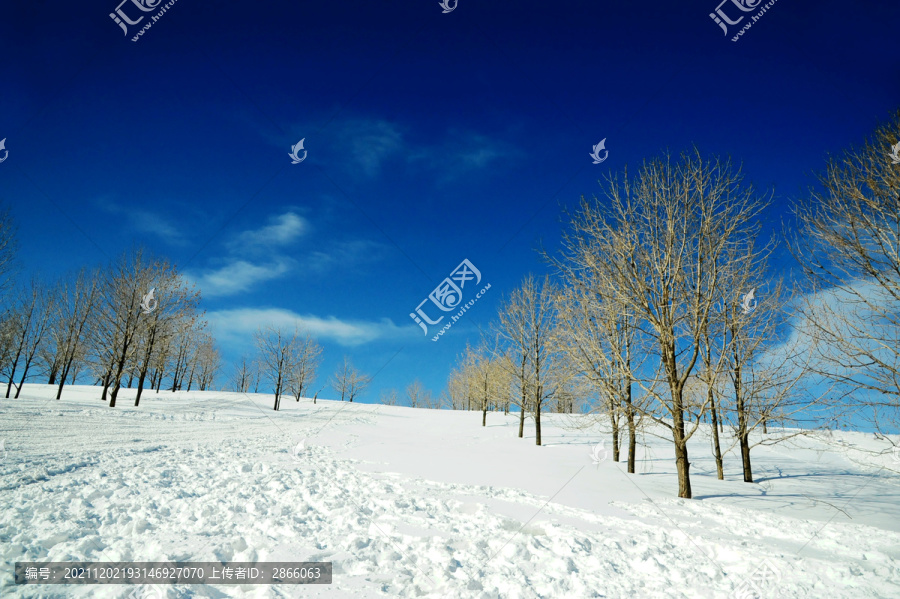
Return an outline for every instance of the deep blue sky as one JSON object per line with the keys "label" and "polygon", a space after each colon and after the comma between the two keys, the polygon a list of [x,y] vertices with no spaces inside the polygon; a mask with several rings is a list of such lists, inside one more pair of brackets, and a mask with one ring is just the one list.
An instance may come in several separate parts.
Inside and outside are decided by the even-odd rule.
{"label": "deep blue sky", "polygon": [[[110,18],[119,0],[104,2],[8,2],[0,6],[0,34],[6,52],[0,66],[0,133],[10,156],[0,167],[0,197],[17,219],[23,271],[51,278],[85,264],[100,264],[138,243],[168,257],[198,282],[227,359],[250,350],[248,331],[274,317],[301,316],[326,348],[318,389],[346,353],[367,373],[379,373],[364,400],[377,401],[382,388],[403,388],[417,376],[438,394],[456,356],[495,315],[497,303],[529,272],[547,271],[534,248],[558,244],[561,208],[600,191],[599,178],[664,151],[697,147],[742,161],[749,180],[777,194],[768,222],[779,228],[790,198],[802,193],[828,155],[859,141],[900,105],[899,3],[867,1],[807,3],[779,0],[734,44],[709,17],[718,2],[477,2],[461,0],[453,12],[443,15],[437,1],[213,3],[179,0],[138,40],[130,41],[149,16],[126,35]],[[473,261],[492,288],[458,325],[433,343],[408,315],[463,258]],[[587,154],[604,137],[610,158],[595,166]],[[308,158],[293,166],[287,152],[303,137]],[[130,1],[121,8],[133,19],[142,14]]]}

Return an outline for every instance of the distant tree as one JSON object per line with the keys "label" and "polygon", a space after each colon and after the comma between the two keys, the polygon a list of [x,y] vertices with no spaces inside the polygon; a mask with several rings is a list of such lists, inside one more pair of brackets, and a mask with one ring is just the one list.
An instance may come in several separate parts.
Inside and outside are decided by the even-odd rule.
{"label": "distant tree", "polygon": [[247,393],[252,385],[254,378],[258,378],[256,361],[250,359],[246,356],[242,356],[235,365],[234,372],[231,379],[231,385],[235,392]]}
{"label": "distant tree", "polygon": [[406,388],[406,394],[410,407],[414,408],[425,407],[427,391],[424,387],[420,380],[416,379]]}
{"label": "distant tree", "polygon": [[330,383],[331,387],[341,396],[341,401],[348,400],[351,402],[361,394],[369,384],[370,380],[367,376],[359,372],[353,365],[349,358],[345,356],[341,365],[338,369],[332,376]]}
{"label": "distant tree", "polygon": [[308,387],[314,383],[321,360],[322,348],[311,335],[307,332],[303,338],[298,341],[297,356],[290,373],[290,388],[298,403],[304,392],[308,391]]}
{"label": "distant tree", "polygon": [[211,389],[214,383],[215,377],[221,367],[221,356],[219,351],[215,345],[215,340],[213,336],[209,334],[204,334],[198,342],[197,350],[195,354],[197,365],[196,369],[197,373],[198,387],[201,391],[206,391]]}
{"label": "distant tree", "polygon": [[74,372],[73,368],[78,360],[83,360],[87,352],[88,338],[87,325],[94,316],[98,301],[98,273],[82,269],[75,275],[64,279],[56,287],[53,292],[56,297],[55,308],[50,320],[50,334],[53,341],[54,352],[48,384],[54,384],[58,377],[58,385],[56,399],[60,399],[66,381]]}
{"label": "distant tree", "polygon": [[289,377],[296,360],[299,342],[297,328],[290,332],[286,332],[281,329],[270,326],[264,329],[258,330],[255,337],[261,368],[261,374],[267,378],[272,384],[275,397],[273,409],[277,411],[280,406],[281,395],[289,383]]}
{"label": "distant tree", "polygon": [[[556,316],[553,307],[553,298],[557,292],[547,276],[541,285],[536,283],[533,276],[528,275],[520,286],[514,291],[500,309],[499,322],[496,331],[503,353],[509,357],[509,367],[513,368],[512,376],[517,378],[517,386],[522,392],[523,404],[520,408],[530,407],[535,421],[536,444],[541,446],[541,413],[547,402],[554,399],[564,383],[565,373],[558,349],[553,342]],[[520,419],[520,437],[522,423]]]}
{"label": "distant tree", "polygon": [[398,394],[396,389],[389,389],[383,391],[380,398],[380,402],[384,405],[394,406],[398,405],[399,401]]}
{"label": "distant tree", "polygon": [[[53,309],[52,299],[43,284],[32,278],[28,286],[21,289],[10,316],[11,337],[12,343],[7,365],[8,379],[6,397],[9,398],[12,387],[16,386],[15,398],[19,397],[23,385],[40,351],[42,345],[46,340],[50,315]],[[19,380],[17,386],[14,381],[18,374]]]}

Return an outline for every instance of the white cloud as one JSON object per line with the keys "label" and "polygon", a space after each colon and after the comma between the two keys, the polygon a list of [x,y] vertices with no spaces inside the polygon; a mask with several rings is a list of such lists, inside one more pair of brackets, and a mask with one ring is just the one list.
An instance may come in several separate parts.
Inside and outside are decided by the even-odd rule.
{"label": "white cloud", "polygon": [[278,278],[290,270],[294,262],[285,258],[280,258],[273,262],[265,265],[255,264],[242,260],[232,262],[216,270],[208,271],[199,275],[187,275],[188,279],[195,283],[200,290],[202,297],[228,296],[249,290],[254,284]]}
{"label": "white cloud", "polygon": [[289,212],[270,219],[270,224],[261,228],[242,232],[229,244],[232,248],[237,249],[278,246],[286,245],[294,241],[309,231],[310,226],[307,220],[294,212]]}
{"label": "white cloud", "polygon": [[307,331],[320,340],[327,339],[344,346],[354,346],[388,338],[393,338],[410,335],[411,328],[398,327],[389,318],[378,321],[344,320],[332,316],[322,317],[311,315],[300,315],[290,310],[274,308],[261,309],[255,308],[242,309],[221,310],[208,313],[207,318],[216,331],[217,337],[227,343],[246,345],[257,330],[261,327],[271,326],[291,329],[295,326]]}

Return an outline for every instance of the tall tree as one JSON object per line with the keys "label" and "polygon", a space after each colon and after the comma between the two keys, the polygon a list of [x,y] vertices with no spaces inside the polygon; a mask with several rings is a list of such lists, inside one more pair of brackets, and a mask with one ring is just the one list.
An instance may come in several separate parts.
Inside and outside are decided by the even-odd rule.
{"label": "tall tree", "polygon": [[140,341],[146,326],[142,304],[150,292],[161,268],[160,264],[152,260],[143,249],[138,248],[129,252],[125,252],[105,269],[102,276],[99,308],[95,332],[95,346],[103,361],[108,360],[105,376],[104,393],[110,386],[109,407],[115,407],[123,376],[128,370],[135,368]]}
{"label": "tall tree", "polygon": [[[630,315],[625,306],[617,303],[615,296],[605,297],[600,294],[592,278],[591,265],[596,259],[603,260],[604,256],[586,255],[582,253],[571,254],[570,260],[553,260],[563,274],[564,288],[555,298],[559,324],[556,331],[557,340],[570,368],[588,384],[600,401],[591,411],[606,415],[611,423],[613,460],[619,462],[620,440],[620,422],[623,417],[628,430],[628,473],[635,473],[637,434],[642,421],[641,414],[635,405],[633,372],[642,370],[635,350],[639,341],[636,319]],[[577,252],[577,246],[568,248]]]}
{"label": "tall tree", "polygon": [[53,360],[54,366],[49,383],[54,385],[54,375],[59,378],[56,399],[60,399],[66,381],[73,372],[73,366],[76,360],[83,359],[87,351],[88,335],[87,325],[94,316],[99,295],[98,290],[98,273],[81,269],[78,273],[61,281],[54,291],[57,296],[52,322],[51,334],[56,350]]}
{"label": "tall tree", "polygon": [[[810,288],[802,304],[803,334],[816,340],[816,359],[811,365],[821,377],[829,379],[842,388],[846,397],[855,398],[854,409],[880,433],[900,431],[900,166],[891,159],[891,149],[900,139],[900,112],[896,112],[859,145],[830,158],[819,178],[819,185],[797,204],[795,210],[801,226],[793,244],[793,251],[806,276]],[[889,436],[881,436],[884,441],[894,443]]]}
{"label": "tall tree", "polygon": [[674,161],[668,156],[646,162],[635,177],[609,178],[603,201],[582,201],[579,211],[572,220],[569,236],[576,255],[597,255],[590,267],[593,282],[601,296],[612,300],[637,322],[646,341],[641,348],[650,353],[646,365],[639,371],[632,366],[630,379],[639,384],[648,402],[642,413],[670,431],[675,453],[679,497],[692,497],[687,444],[707,412],[710,404],[688,405],[684,387],[700,361],[703,344],[703,330],[717,299],[723,295],[723,282],[712,264],[732,246],[744,242],[739,233],[751,227],[766,203],[728,161],[706,160],[695,150]]}
{"label": "tall tree", "polygon": [[[139,328],[139,338],[136,344],[136,369],[138,377],[138,385],[134,406],[138,406],[141,398],[146,378],[158,355],[166,350],[166,344],[197,319],[200,294],[198,290],[184,281],[175,268],[166,261],[158,260],[144,273],[144,285],[153,291],[153,298],[141,309],[142,324]],[[189,343],[193,343],[196,349],[206,338],[189,338]],[[195,359],[201,357],[195,352]]]}
{"label": "tall tree", "polygon": [[370,382],[370,378],[357,370],[353,365],[349,357],[344,356],[343,362],[332,376],[330,380],[330,385],[340,396],[342,401],[347,400],[351,402],[361,394],[366,388]]}
{"label": "tall tree", "polygon": [[[43,284],[33,278],[27,287],[21,289],[11,314],[12,344],[7,366],[8,378],[6,397],[10,396],[12,386],[16,387],[15,398],[19,397],[23,385],[47,336],[49,318],[53,308],[52,300]],[[14,382],[17,375],[19,376],[19,384]]]}
{"label": "tall tree", "polygon": [[261,374],[267,378],[272,384],[275,397],[273,410],[277,411],[280,407],[280,402],[282,394],[289,382],[289,377],[296,361],[299,339],[299,334],[296,328],[290,332],[286,332],[280,328],[271,326],[258,330],[255,337],[261,368]]}
{"label": "tall tree", "polygon": [[556,393],[563,387],[565,374],[558,350],[553,342],[554,330],[556,325],[552,299],[557,292],[547,276],[541,284],[536,283],[532,275],[528,275],[521,284],[501,307],[496,333],[504,352],[509,358],[518,387],[522,392],[523,403],[531,408],[535,423],[536,444],[541,446],[541,413],[547,401],[556,397]]}
{"label": "tall tree", "polygon": [[322,348],[312,336],[307,332],[303,338],[298,342],[297,357],[290,374],[290,385],[297,402],[315,381],[318,368],[321,362]]}

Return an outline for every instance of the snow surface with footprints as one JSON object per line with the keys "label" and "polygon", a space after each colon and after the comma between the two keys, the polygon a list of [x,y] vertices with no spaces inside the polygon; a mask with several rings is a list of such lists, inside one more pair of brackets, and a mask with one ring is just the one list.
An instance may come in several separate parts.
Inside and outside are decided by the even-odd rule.
{"label": "snow surface with footprints", "polygon": [[[726,456],[726,481],[717,481],[707,439],[699,434],[691,447],[693,500],[677,499],[671,444],[648,434],[642,439],[637,475],[627,475],[624,462],[594,462],[591,452],[599,441],[610,442],[601,425],[574,427],[584,418],[546,414],[542,447],[535,446],[531,421],[524,439],[517,438],[518,416],[488,413],[488,427],[481,428],[481,414],[285,398],[280,412],[271,411],[271,396],[220,392],[148,393],[134,409],[133,390],[123,390],[115,409],[100,401],[98,388],[73,386],[57,402],[49,386],[28,384],[18,400],[0,400],[0,436],[5,448],[0,470],[0,597],[267,597],[627,598],[739,598],[763,563],[773,568],[776,576],[760,583],[763,598],[900,598],[900,465],[889,455],[875,457],[850,447],[876,448],[870,434],[846,432],[753,449],[756,484],[742,483],[736,454]],[[142,585],[14,585],[12,572],[15,561],[331,561],[335,570],[332,585]]]}

